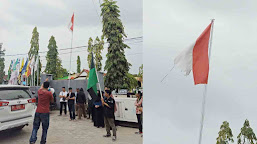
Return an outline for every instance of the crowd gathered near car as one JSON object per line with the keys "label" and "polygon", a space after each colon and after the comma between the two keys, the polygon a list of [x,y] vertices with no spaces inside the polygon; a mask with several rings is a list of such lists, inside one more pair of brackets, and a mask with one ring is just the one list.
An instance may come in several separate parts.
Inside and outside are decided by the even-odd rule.
{"label": "crowd gathered near car", "polygon": [[[62,91],[59,93],[60,111],[59,116],[67,115],[67,112],[69,112],[69,121],[72,122],[80,121],[83,118],[92,120],[93,124],[96,128],[104,128],[104,126],[106,130],[106,134],[102,137],[112,137],[112,141],[116,141],[117,137],[117,129],[115,121],[115,113],[117,110],[117,106],[114,98],[111,91],[107,87],[104,91],[97,91],[97,95],[93,99],[89,94],[87,98],[83,89],[84,88],[76,88],[75,93],[71,87],[69,87],[67,92],[65,87],[62,87]],[[55,94],[53,88],[49,88],[50,83],[46,80],[38,91],[38,102],[33,124],[33,128],[30,140],[30,144],[36,143],[37,137],[37,132],[40,126],[40,123],[42,123],[42,128],[43,130],[41,139],[41,143],[46,143],[47,134],[49,123],[50,116],[49,112],[51,108],[51,104],[55,102],[56,100],[54,96]],[[143,136],[143,128],[142,124],[143,120],[143,94],[139,90],[137,94],[136,93],[137,98],[135,102],[136,111],[135,115],[137,116],[138,124],[138,131],[134,133]],[[110,133],[112,129],[112,134]]]}

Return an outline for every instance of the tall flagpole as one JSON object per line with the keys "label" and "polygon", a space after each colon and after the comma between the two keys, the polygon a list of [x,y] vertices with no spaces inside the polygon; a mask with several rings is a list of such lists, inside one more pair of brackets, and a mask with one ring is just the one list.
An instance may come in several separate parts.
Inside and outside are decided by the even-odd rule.
{"label": "tall flagpole", "polygon": [[70,59],[70,64],[69,71],[69,75],[68,79],[69,77],[68,87],[69,89],[71,80],[70,74],[71,70],[71,64],[72,50],[73,36],[73,29],[72,31],[72,35],[71,42],[71,46]]}
{"label": "tall flagpole", "polygon": [[[199,144],[201,144],[202,140],[202,134],[204,122],[205,111],[205,107],[207,94],[207,83],[204,88],[203,98],[202,105],[201,121],[200,133],[199,138]],[[209,44],[209,65],[210,63],[211,50],[212,44],[213,33],[214,23],[214,19],[212,19],[211,35],[211,38]]]}

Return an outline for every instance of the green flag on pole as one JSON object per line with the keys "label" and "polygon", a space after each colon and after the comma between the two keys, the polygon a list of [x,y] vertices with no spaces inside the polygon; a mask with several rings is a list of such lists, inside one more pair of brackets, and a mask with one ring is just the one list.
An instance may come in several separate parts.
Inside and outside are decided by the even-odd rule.
{"label": "green flag on pole", "polygon": [[87,90],[90,95],[92,98],[92,99],[96,99],[97,97],[97,85],[96,85],[98,82],[96,72],[94,61],[93,53],[92,52],[92,56],[90,69],[88,81]]}

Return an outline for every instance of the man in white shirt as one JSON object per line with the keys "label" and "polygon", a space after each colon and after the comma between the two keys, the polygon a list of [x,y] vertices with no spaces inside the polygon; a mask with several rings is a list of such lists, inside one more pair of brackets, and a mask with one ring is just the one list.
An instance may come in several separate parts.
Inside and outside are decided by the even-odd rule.
{"label": "man in white shirt", "polygon": [[62,90],[59,95],[60,99],[60,115],[59,116],[63,115],[62,114],[63,106],[64,108],[64,112],[66,116],[67,112],[67,102],[66,98],[67,96],[67,92],[65,91],[65,87],[62,87]]}

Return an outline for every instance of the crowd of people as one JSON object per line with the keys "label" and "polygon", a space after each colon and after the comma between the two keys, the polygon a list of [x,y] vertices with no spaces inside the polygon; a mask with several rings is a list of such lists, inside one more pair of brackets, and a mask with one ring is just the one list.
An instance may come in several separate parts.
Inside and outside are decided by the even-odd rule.
{"label": "crowd of people", "polygon": [[[98,128],[106,128],[106,135],[103,137],[111,137],[114,142],[117,138],[116,134],[117,130],[115,122],[115,116],[114,114],[117,110],[117,106],[115,102],[114,98],[110,90],[106,89],[105,92],[97,91],[97,95],[94,99],[89,96],[87,99],[83,88],[77,88],[75,93],[70,87],[66,92],[65,87],[62,87],[62,90],[59,95],[60,99],[60,117],[63,113],[67,116],[67,105],[68,107],[70,117],[70,121],[82,120],[81,119],[82,116],[88,119],[92,119],[93,125]],[[47,80],[38,91],[38,106],[35,115],[32,134],[30,140],[31,144],[35,143],[37,139],[37,132],[40,126],[40,122],[42,122],[43,133],[42,134],[41,143],[46,143],[47,132],[49,125],[49,106],[50,102],[53,102],[53,94],[49,90],[49,83]],[[142,135],[143,131],[142,126],[143,108],[142,104],[143,100],[143,95],[140,91],[136,94],[137,98],[135,103],[137,120],[138,120],[138,125],[139,131],[135,133]],[[112,129],[112,135],[110,134]]]}

